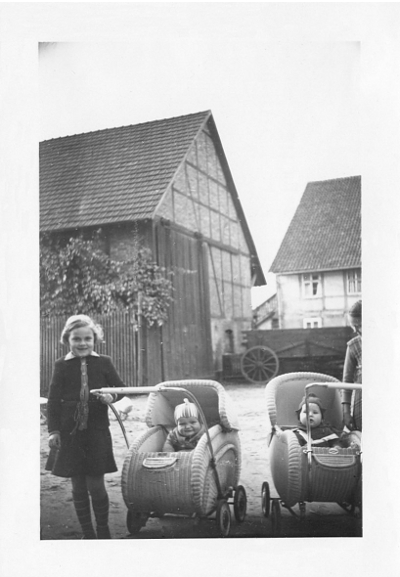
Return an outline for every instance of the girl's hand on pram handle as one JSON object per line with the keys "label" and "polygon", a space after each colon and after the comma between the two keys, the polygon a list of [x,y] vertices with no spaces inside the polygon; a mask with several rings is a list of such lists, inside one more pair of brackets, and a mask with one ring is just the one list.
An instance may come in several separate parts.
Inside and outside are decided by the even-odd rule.
{"label": "girl's hand on pram handle", "polygon": [[94,394],[102,403],[106,404],[110,404],[111,403],[115,400],[115,396],[109,393],[105,393],[95,392],[91,394]]}
{"label": "girl's hand on pram handle", "polygon": [[50,448],[60,449],[61,448],[61,444],[60,433],[56,432],[52,433],[51,433],[49,437],[48,442]]}

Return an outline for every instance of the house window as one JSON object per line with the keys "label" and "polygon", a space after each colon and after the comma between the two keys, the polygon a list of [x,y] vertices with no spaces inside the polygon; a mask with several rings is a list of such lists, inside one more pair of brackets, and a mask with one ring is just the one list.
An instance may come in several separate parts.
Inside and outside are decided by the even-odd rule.
{"label": "house window", "polygon": [[347,290],[348,294],[361,293],[361,269],[355,269],[347,272]]}
{"label": "house window", "polygon": [[304,329],[317,328],[321,328],[322,324],[322,322],[321,317],[312,317],[308,318],[304,318],[303,321],[303,327]]}
{"label": "house window", "polygon": [[319,274],[314,274],[308,273],[310,274],[303,274],[302,277],[303,290],[303,294],[305,298],[317,297],[321,296],[321,278]]}

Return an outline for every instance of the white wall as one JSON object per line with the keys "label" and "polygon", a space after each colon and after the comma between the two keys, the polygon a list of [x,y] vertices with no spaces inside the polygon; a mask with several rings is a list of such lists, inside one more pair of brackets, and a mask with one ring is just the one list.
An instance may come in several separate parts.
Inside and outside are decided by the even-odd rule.
{"label": "white wall", "polygon": [[283,275],[277,275],[277,285],[280,328],[286,329],[293,328],[303,328],[303,318],[321,317],[322,321],[321,327],[343,326],[347,325],[346,312],[361,297],[361,293],[350,295],[346,295],[346,271],[330,271],[321,273],[321,289],[320,296],[305,298],[302,293],[301,274]]}

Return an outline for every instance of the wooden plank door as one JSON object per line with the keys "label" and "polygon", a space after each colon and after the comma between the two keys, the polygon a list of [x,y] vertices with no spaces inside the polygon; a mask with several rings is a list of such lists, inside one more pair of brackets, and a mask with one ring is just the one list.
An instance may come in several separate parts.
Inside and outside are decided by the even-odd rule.
{"label": "wooden plank door", "polygon": [[160,222],[156,228],[156,237],[158,261],[170,273],[174,288],[173,299],[169,311],[169,319],[162,328],[161,334],[163,374],[163,380],[187,378],[209,378],[213,376],[213,370],[210,315],[208,293],[208,276],[206,255],[201,240],[194,235],[187,234],[168,225]]}

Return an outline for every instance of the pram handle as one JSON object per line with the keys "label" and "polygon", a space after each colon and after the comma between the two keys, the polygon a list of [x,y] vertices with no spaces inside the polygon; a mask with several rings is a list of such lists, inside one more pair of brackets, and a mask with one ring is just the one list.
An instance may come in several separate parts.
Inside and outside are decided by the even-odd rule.
{"label": "pram handle", "polygon": [[106,393],[115,394],[120,394],[128,396],[135,395],[155,393],[160,392],[161,389],[154,386],[147,387],[105,387],[98,389],[91,389],[89,393],[97,393],[108,394]]}
{"label": "pram handle", "polygon": [[305,387],[306,393],[309,388],[316,386],[325,387],[323,388],[342,389],[358,390],[362,389],[362,384],[346,383],[340,383],[342,382],[337,383],[315,382],[313,383],[307,384]]}

